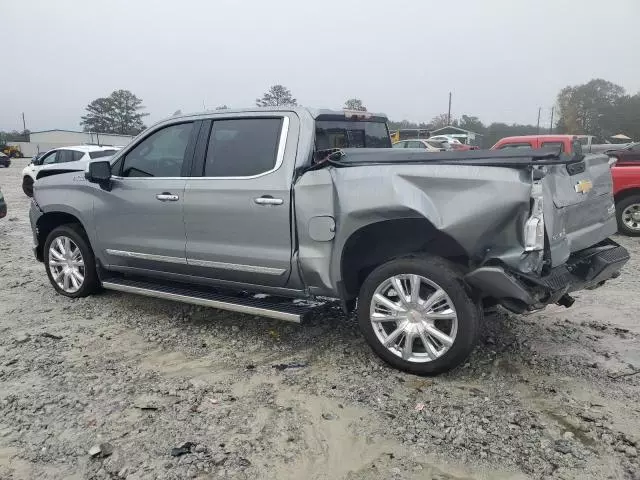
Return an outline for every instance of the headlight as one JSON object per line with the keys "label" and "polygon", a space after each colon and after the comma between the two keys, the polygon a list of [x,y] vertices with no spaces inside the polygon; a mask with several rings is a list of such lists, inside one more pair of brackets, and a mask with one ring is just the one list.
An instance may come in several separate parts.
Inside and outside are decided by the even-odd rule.
{"label": "headlight", "polygon": [[524,233],[525,251],[536,251],[544,249],[544,234],[545,230],[543,208],[543,194],[541,181],[533,182],[531,195],[532,203],[531,213],[529,218],[525,224]]}

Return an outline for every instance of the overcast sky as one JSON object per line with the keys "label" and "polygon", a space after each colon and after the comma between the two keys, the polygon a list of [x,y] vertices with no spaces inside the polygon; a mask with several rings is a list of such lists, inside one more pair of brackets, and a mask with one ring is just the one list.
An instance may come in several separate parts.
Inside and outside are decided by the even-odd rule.
{"label": "overcast sky", "polygon": [[542,123],[546,123],[557,92],[565,85],[583,83],[597,76],[620,84],[633,94],[640,90],[640,0],[459,0],[453,3],[440,0],[134,0],[0,0],[2,63],[0,69],[0,130],[22,129],[21,112],[25,113],[28,129],[77,129],[86,104],[117,89],[129,89],[145,101],[148,125],[181,109],[184,113],[226,104],[232,107],[254,106],[255,100],[273,83],[285,84],[302,105],[341,108],[346,98],[361,98],[370,111],[383,112],[397,120],[429,121],[434,115],[447,111],[448,91],[453,91],[453,115],[478,115],[485,123],[499,121],[535,124],[538,107],[543,107]]}

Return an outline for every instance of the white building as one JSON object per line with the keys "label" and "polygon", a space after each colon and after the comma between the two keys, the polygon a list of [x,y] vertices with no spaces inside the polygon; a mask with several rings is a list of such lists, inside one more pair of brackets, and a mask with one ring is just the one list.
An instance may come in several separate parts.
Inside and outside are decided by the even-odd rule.
{"label": "white building", "polygon": [[38,131],[30,133],[30,142],[9,142],[10,144],[19,146],[24,156],[30,157],[40,152],[47,151],[54,148],[58,148],[66,146],[89,144],[107,146],[125,146],[134,138],[133,136],[98,133],[94,132],[86,132],[56,129],[51,130]]}

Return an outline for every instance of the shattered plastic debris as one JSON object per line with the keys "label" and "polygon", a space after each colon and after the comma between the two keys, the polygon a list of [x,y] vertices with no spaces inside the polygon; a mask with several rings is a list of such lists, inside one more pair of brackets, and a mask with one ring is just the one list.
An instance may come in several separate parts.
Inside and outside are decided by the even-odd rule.
{"label": "shattered plastic debris", "polygon": [[172,448],[170,452],[171,456],[177,457],[182,456],[182,455],[191,453],[191,448],[195,446],[196,444],[192,442],[185,442],[183,443],[177,447]]}
{"label": "shattered plastic debris", "polygon": [[425,406],[425,404],[423,403],[417,403],[415,407],[413,408],[417,411],[421,411],[424,410]]}
{"label": "shattered plastic debris", "polygon": [[287,364],[283,363],[282,364],[278,364],[272,365],[272,368],[274,368],[279,371],[284,371],[282,370],[290,369],[303,368],[307,366],[307,364],[303,363],[291,363]]}

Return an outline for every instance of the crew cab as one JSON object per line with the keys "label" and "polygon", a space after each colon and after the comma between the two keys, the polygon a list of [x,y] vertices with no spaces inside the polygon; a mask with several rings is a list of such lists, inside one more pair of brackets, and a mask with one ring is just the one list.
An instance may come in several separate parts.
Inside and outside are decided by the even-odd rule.
{"label": "crew cab", "polygon": [[[610,149],[604,152],[610,159],[613,187],[616,209],[616,217],[620,233],[631,236],[640,236],[640,144],[631,144],[620,150],[614,145],[610,145]],[[580,136],[570,135],[536,135],[532,136],[525,136],[507,137],[500,140],[491,148],[497,150],[519,148],[554,148],[571,155],[574,150],[574,141],[579,140],[582,144]]]}
{"label": "crew cab", "polygon": [[[470,354],[480,331],[483,306],[499,303],[515,313],[534,311],[550,304],[572,305],[571,291],[597,287],[618,274],[629,257],[627,251],[609,238],[616,230],[608,156],[569,156],[537,149],[494,151],[436,152],[392,148],[384,115],[350,116],[342,112],[293,107],[228,110],[172,117],[149,128],[111,159],[91,161],[85,170],[46,176],[36,181],[30,213],[35,255],[43,264],[54,290],[71,298],[89,295],[99,287],[298,322],[319,302],[336,299],[347,314],[355,309],[362,333],[374,352],[394,367],[419,374],[434,374],[456,367]],[[355,145],[380,148],[335,148],[346,139]]]}

